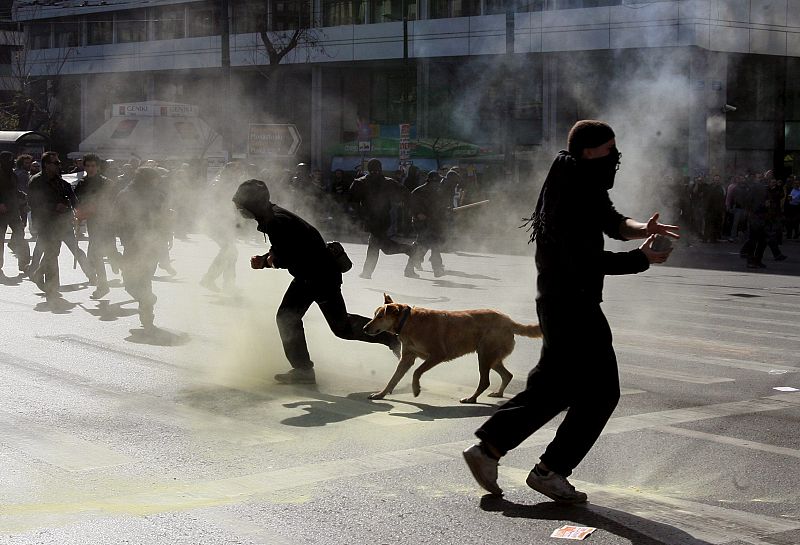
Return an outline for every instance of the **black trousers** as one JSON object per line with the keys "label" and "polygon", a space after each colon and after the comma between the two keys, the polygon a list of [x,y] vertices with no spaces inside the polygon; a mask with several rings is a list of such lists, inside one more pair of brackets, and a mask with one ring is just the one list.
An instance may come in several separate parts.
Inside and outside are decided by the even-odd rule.
{"label": "black trousers", "polygon": [[121,269],[125,290],[137,301],[140,320],[143,326],[152,326],[154,318],[154,306],[158,297],[152,292],[152,280],[165,244],[129,243],[125,245],[121,261]]}
{"label": "black trousers", "polygon": [[504,454],[517,446],[565,409],[566,415],[541,459],[550,469],[564,476],[569,476],[593,446],[617,405],[620,394],[617,364],[610,328],[599,304],[581,303],[560,300],[550,301],[538,300],[537,310],[543,333],[543,345],[538,365],[530,372],[525,390],[501,406],[495,414],[476,431],[477,436]]}
{"label": "black trousers", "polygon": [[441,228],[424,226],[418,228],[418,235],[416,241],[416,251],[414,257],[421,264],[428,249],[431,252],[429,260],[434,271],[443,271],[444,269],[441,254],[444,239]]}
{"label": "black trousers", "polygon": [[386,332],[373,337],[364,333],[363,328],[371,319],[362,316],[348,313],[339,285],[334,283],[323,284],[296,279],[294,279],[289,286],[278,309],[277,316],[277,323],[285,354],[292,367],[308,369],[313,368],[306,341],[302,319],[312,303],[317,303],[331,330],[336,336],[344,339],[383,344],[389,346],[395,336]]}
{"label": "black trousers", "polygon": [[388,255],[403,253],[407,255],[411,256],[415,250],[413,246],[409,244],[404,244],[393,240],[384,234],[371,232],[369,238],[365,262],[361,274],[365,276],[371,276],[375,269],[378,261],[379,253],[381,251]]}
{"label": "black trousers", "polygon": [[21,219],[18,215],[10,213],[0,215],[0,231],[2,231],[2,238],[0,238],[0,267],[2,267],[4,260],[4,254],[5,236],[9,226],[12,233],[8,246],[15,253],[20,269],[21,269],[29,264],[31,258],[29,245],[25,240],[24,225]]}

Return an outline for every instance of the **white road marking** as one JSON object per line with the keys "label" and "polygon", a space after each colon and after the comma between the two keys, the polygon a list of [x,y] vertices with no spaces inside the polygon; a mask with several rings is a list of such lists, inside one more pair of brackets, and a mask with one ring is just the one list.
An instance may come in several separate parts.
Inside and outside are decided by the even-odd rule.
{"label": "white road marking", "polygon": [[[693,363],[705,364],[738,369],[768,373],[774,370],[784,371],[786,373],[793,373],[800,372],[800,368],[791,367],[769,363],[762,363],[757,361],[711,356],[699,356],[692,354],[683,354],[672,352],[671,357],[680,360]],[[648,357],[652,357],[654,350],[630,345],[629,343],[615,342],[615,350],[619,353],[626,353],[639,355]]]}
{"label": "white road marking", "polygon": [[[682,530],[695,538],[717,545],[743,539],[751,543],[770,534],[800,529],[800,521],[773,517],[705,504],[634,489],[605,485],[600,485],[574,479],[569,479],[578,489],[587,492],[590,503],[586,507],[629,528],[659,541],[672,537],[666,543],[678,542],[680,536],[664,536],[670,529],[651,523],[656,522]],[[500,473],[504,481],[509,480],[523,486],[530,470],[500,465]]]}
{"label": "white road marking", "polygon": [[660,432],[670,433],[674,435],[738,447],[791,457],[800,458],[800,449],[789,448],[752,441],[744,439],[726,436],[671,426],[660,426],[654,429]]}
{"label": "white road marking", "polygon": [[642,366],[627,364],[619,364],[620,371],[632,374],[695,384],[710,384],[728,382],[733,382],[736,380],[731,378],[715,377],[682,372],[674,370],[664,369],[660,369],[656,367]]}
{"label": "white road marking", "polygon": [[0,441],[12,449],[21,450],[30,456],[69,471],[82,471],[131,463],[132,459],[102,446],[50,428],[36,424],[15,414],[0,411]]}

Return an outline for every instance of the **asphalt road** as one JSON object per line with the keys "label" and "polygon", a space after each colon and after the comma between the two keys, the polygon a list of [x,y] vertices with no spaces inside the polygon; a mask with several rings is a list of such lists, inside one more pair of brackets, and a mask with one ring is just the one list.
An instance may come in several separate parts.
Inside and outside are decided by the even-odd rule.
{"label": "asphalt road", "polygon": [[[421,396],[412,397],[409,377],[384,401],[366,399],[390,378],[396,361],[385,347],[335,339],[315,306],[305,320],[319,384],[315,387],[276,386],[271,375],[287,369],[273,317],[289,277],[284,271],[249,271],[247,256],[265,251],[263,243],[240,244],[238,294],[212,294],[197,285],[216,249],[205,237],[195,236],[173,248],[177,277],[158,276],[155,336],[144,335],[128,297],[117,281],[108,301],[92,302],[80,272],[72,270],[72,255],[62,255],[63,300],[48,304],[30,281],[6,277],[0,287],[0,308],[5,324],[0,354],[0,543],[93,544],[454,544],[559,543],[548,536],[564,523],[598,528],[586,541],[598,544],[668,544],[787,545],[800,543],[800,392],[781,392],[775,387],[800,387],[800,244],[786,244],[789,260],[755,272],[745,269],[731,244],[677,247],[671,266],[654,267],[643,275],[607,279],[604,307],[615,334],[623,391],[621,402],[600,440],[572,478],[591,497],[584,507],[560,507],[526,487],[524,479],[557,425],[557,419],[502,460],[500,480],[507,494],[501,499],[483,496],[464,465],[459,452],[472,443],[472,432],[493,411],[497,400],[482,396],[478,405],[464,407],[457,400],[473,389],[478,379],[475,355],[441,365],[423,377]],[[403,256],[382,256],[372,281],[358,278],[365,246],[346,244],[356,268],[345,276],[344,292],[350,311],[370,315],[387,291],[398,301],[437,309],[496,308],[523,322],[535,321],[532,257],[471,253],[445,254],[448,276],[434,279],[427,264],[420,280],[402,277]],[[539,351],[541,341],[521,338],[507,364],[515,376],[507,393],[518,392]],[[9,258],[4,272],[15,274]]]}

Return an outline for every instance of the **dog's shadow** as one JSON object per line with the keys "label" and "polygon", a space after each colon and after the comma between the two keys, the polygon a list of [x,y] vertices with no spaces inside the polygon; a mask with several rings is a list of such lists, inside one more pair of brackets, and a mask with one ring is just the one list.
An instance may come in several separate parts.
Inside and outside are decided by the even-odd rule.
{"label": "dog's shadow", "polygon": [[502,513],[505,517],[542,520],[569,521],[576,525],[594,527],[628,540],[633,545],[661,545],[665,543],[679,543],[683,545],[712,545],[707,542],[696,538],[676,527],[654,521],[623,511],[590,503],[582,505],[566,505],[553,502],[546,502],[532,505],[516,503],[503,497],[487,494],[481,498],[480,507],[483,511]]}
{"label": "dog's shadow", "polygon": [[368,399],[369,392],[358,392],[349,394],[345,397],[325,394],[315,389],[309,389],[308,399],[282,404],[288,408],[301,408],[306,411],[304,414],[284,419],[281,423],[285,425],[300,427],[316,427],[339,422],[378,412],[388,412],[394,407],[390,404],[374,402]]}
{"label": "dog's shadow", "polygon": [[399,417],[421,421],[430,421],[444,419],[483,417],[492,415],[497,409],[497,405],[484,403],[451,405],[445,406],[436,406],[417,402],[391,399],[392,403],[407,405],[418,408],[420,411],[416,413],[391,413],[391,416]]}

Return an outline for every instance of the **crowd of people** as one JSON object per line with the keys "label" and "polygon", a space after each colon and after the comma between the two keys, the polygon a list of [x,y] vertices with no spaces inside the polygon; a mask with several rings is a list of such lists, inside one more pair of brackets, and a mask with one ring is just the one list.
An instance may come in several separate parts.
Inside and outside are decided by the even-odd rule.
{"label": "crowd of people", "polygon": [[[771,169],[763,172],[736,173],[725,180],[717,174],[711,176],[699,175],[684,180],[677,189],[677,203],[682,221],[686,228],[703,242],[743,242],[739,255],[745,259],[749,268],[764,268],[763,257],[768,247],[774,260],[781,261],[788,257],[780,250],[784,240],[800,240],[800,178],[790,175],[783,179],[776,177]],[[667,179],[665,186],[675,187],[673,180]]]}
{"label": "crowd of people", "polygon": [[[370,279],[380,252],[407,254],[406,276],[415,278],[427,251],[435,277],[445,274],[441,253],[451,209],[466,201],[469,186],[455,168],[444,172],[430,171],[424,179],[414,166],[397,179],[384,176],[380,161],[373,160],[353,178],[337,170],[326,185],[318,172],[301,162],[292,174],[280,169],[262,169],[240,160],[227,163],[209,184],[203,170],[186,162],[170,169],[152,160],[142,161],[133,159],[119,166],[117,162],[88,153],[67,167],[55,152],[45,152],[38,162],[29,155],[14,156],[8,151],[0,155],[0,218],[4,233],[10,228],[9,248],[16,257],[20,273],[28,277],[49,298],[58,297],[60,285],[59,260],[62,244],[71,252],[89,284],[96,287],[90,297],[100,300],[110,293],[107,268],[122,275],[125,288],[138,303],[142,327],[153,328],[155,301],[151,283],[157,267],[176,275],[169,256],[173,240],[198,232],[206,234],[220,247],[199,284],[212,291],[235,290],[238,237],[245,236],[231,200],[239,184],[248,179],[266,179],[276,199],[331,234],[343,235],[343,230],[361,226],[369,237],[367,259],[360,276]],[[78,243],[84,235],[89,239],[85,253]],[[26,228],[35,242],[32,253],[26,238]],[[0,251],[0,268],[5,250]]]}

